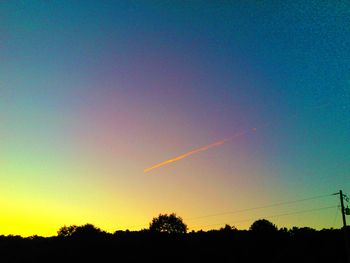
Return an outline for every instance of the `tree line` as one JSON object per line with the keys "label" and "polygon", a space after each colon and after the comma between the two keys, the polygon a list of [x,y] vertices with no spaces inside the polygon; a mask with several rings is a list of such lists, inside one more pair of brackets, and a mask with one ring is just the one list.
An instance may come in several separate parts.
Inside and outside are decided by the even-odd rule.
{"label": "tree line", "polygon": [[248,230],[240,230],[228,224],[217,230],[201,231],[188,231],[188,227],[181,218],[175,214],[161,214],[150,221],[149,228],[138,231],[121,230],[109,233],[91,224],[64,226],[59,229],[56,236],[50,237],[43,237],[35,236],[24,238],[17,236],[0,236],[0,262],[142,262],[186,262],[190,261],[233,262],[329,262],[339,263],[347,262],[347,252],[346,237],[350,238],[349,231],[346,235],[345,230],[335,229],[316,230],[311,228],[305,227],[282,228],[278,229],[276,225],[265,219],[256,220]]}

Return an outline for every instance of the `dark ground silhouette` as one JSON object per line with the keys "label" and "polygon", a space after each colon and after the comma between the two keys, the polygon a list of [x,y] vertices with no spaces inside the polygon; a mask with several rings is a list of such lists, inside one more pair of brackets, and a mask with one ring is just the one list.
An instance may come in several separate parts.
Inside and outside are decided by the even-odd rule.
{"label": "dark ground silhouette", "polygon": [[334,263],[346,262],[345,241],[344,230],[334,229],[327,229],[318,231],[308,228],[277,229],[272,223],[266,220],[258,220],[251,226],[250,230],[239,230],[228,225],[219,230],[201,231],[186,233],[171,233],[151,230],[133,231],[117,231],[113,234],[107,233],[92,225],[62,227],[58,232],[58,236],[45,238],[36,236],[27,238],[23,238],[19,236],[0,236],[0,262],[176,262],[279,262],[330,262]]}

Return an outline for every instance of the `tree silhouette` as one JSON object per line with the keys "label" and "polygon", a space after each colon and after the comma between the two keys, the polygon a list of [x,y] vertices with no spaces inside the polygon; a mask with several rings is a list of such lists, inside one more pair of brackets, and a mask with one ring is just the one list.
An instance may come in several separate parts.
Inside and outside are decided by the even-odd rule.
{"label": "tree silhouette", "polygon": [[228,224],[227,223],[224,227],[220,228],[220,231],[229,232],[233,231],[237,231],[237,228],[234,226],[232,226]]}
{"label": "tree silhouette", "polygon": [[260,233],[265,234],[277,232],[278,229],[277,229],[276,225],[275,225],[271,222],[265,219],[260,219],[256,221],[250,226],[250,230],[256,233]]}
{"label": "tree silhouette", "polygon": [[86,225],[78,226],[74,225],[70,226],[65,226],[61,227],[58,231],[58,236],[65,237],[73,237],[71,236],[78,237],[93,237],[98,236],[102,234],[107,234],[99,228],[91,224],[84,224]]}
{"label": "tree silhouette", "polygon": [[[271,263],[318,262],[332,262],[337,263],[346,262],[344,231],[340,229],[329,229],[317,230],[306,227],[295,227],[291,229],[283,228],[278,230],[274,224],[266,220],[259,220],[253,223],[249,231],[236,229],[230,225],[223,226],[220,230],[194,231],[188,234],[176,234],[184,232],[186,228],[181,219],[174,214],[169,215],[160,215],[152,221],[152,229],[159,232],[152,232],[148,229],[137,231],[116,231],[114,235],[109,234],[90,224],[78,226],[64,226],[58,231],[59,237],[47,237],[31,236],[26,238],[12,235],[5,236],[0,234],[1,262],[81,262],[108,262],[111,258],[117,262],[139,262],[146,261],[164,263],[170,257],[170,261],[179,262],[186,261],[203,261],[210,260],[214,262],[267,262]],[[172,218],[182,225],[182,229],[174,231]],[[171,233],[175,234],[165,234],[160,232]]]}
{"label": "tree silhouette", "polygon": [[173,213],[169,215],[167,214],[160,214],[158,217],[154,218],[150,224],[149,230],[153,232],[177,233],[186,233],[187,231],[187,226],[183,221],[181,217],[176,216],[176,215],[177,214]]}
{"label": "tree silhouette", "polygon": [[59,235],[57,236],[64,237],[69,237],[73,235],[77,228],[77,226],[76,225],[73,225],[69,226],[64,226],[59,229],[57,233]]}

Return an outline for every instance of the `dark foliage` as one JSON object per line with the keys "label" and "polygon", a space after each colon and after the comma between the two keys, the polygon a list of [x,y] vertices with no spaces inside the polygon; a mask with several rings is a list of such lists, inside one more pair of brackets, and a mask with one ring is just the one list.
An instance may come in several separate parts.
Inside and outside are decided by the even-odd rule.
{"label": "dark foliage", "polygon": [[186,233],[187,231],[187,226],[183,221],[181,217],[175,216],[177,215],[173,213],[169,215],[165,214],[160,214],[158,217],[154,218],[150,224],[149,230],[153,232],[161,232],[173,234],[175,233],[179,234],[180,233]]}
{"label": "dark foliage", "polygon": [[231,226],[228,224],[227,224],[222,228],[220,228],[220,231],[230,232],[233,231],[237,231],[237,228],[233,226]]}
{"label": "dark foliage", "polygon": [[271,233],[270,224],[258,223],[252,225],[268,226],[269,231],[263,233],[255,230],[238,230],[228,225],[218,230],[192,232],[185,234],[154,232],[148,230],[138,231],[117,231],[113,234],[109,234],[90,224],[82,226],[65,226],[58,231],[59,236],[46,238],[35,236],[24,238],[17,236],[0,236],[0,263],[15,262],[176,262],[253,262],[286,263],[303,262],[326,262],[339,263],[346,262],[345,230],[330,229],[318,231],[309,228],[275,229]]}
{"label": "dark foliage", "polygon": [[260,219],[256,221],[251,225],[250,230],[256,233],[265,234],[269,234],[274,233],[278,231],[277,227],[271,222],[265,219]]}
{"label": "dark foliage", "polygon": [[93,238],[100,236],[101,236],[106,233],[100,229],[91,224],[84,224],[86,225],[78,226],[73,225],[71,226],[64,226],[57,231],[59,237],[64,237]]}

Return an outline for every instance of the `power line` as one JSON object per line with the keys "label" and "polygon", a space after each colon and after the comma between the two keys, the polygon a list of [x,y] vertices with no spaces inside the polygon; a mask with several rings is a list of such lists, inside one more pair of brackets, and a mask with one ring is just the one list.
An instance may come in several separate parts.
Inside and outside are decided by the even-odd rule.
{"label": "power line", "polygon": [[[324,207],[312,209],[304,210],[293,212],[280,214],[268,216],[267,216],[262,217],[266,219],[270,218],[273,218],[287,216],[297,214],[307,213],[317,211],[329,209],[334,208],[339,206],[326,206],[328,207]],[[250,219],[245,219],[232,222],[230,223],[236,223],[249,221],[254,220],[256,220],[256,218],[248,218]],[[215,224],[205,225],[201,227],[207,227],[221,225],[226,224],[224,223],[217,223]],[[193,226],[196,227],[200,225],[198,225]]]}
{"label": "power line", "polygon": [[338,212],[340,209],[340,205],[337,206],[337,207],[335,216],[333,222],[332,227],[334,227],[338,216]]}
{"label": "power line", "polygon": [[[186,218],[183,220],[187,221],[191,221],[200,219],[204,218],[213,217],[231,214],[239,213],[256,210],[274,207],[291,204],[302,202],[306,202],[306,201],[318,199],[328,197],[334,195],[332,194],[328,194],[326,195],[321,195],[309,197],[307,198],[299,199],[288,201],[276,203],[262,206],[243,209],[232,211],[224,212],[213,214],[206,215],[190,218]],[[130,228],[148,227],[146,226],[148,225],[144,224],[143,225],[131,226]],[[202,227],[204,227],[217,225],[221,225],[219,224],[214,224],[212,225],[207,225]],[[285,215],[289,215],[295,213],[300,213],[298,212],[292,212]],[[254,217],[253,219],[248,219],[242,221],[247,221],[254,220]],[[310,209],[312,210],[304,210],[306,211],[315,211],[315,209]],[[271,216],[269,217],[264,217],[266,218],[270,218]],[[238,222],[243,222],[241,221],[235,221]],[[304,209],[301,213],[303,213]],[[284,215],[283,213],[282,216]]]}
{"label": "power line", "polygon": [[211,217],[219,216],[223,215],[232,214],[250,211],[279,206],[290,204],[312,200],[326,197],[331,196],[333,195],[329,194],[326,194],[328,195],[323,195],[310,197],[302,199],[300,199],[289,201],[281,202],[268,205],[244,209],[232,211],[206,215],[192,218],[186,219],[188,221],[194,220]]}

